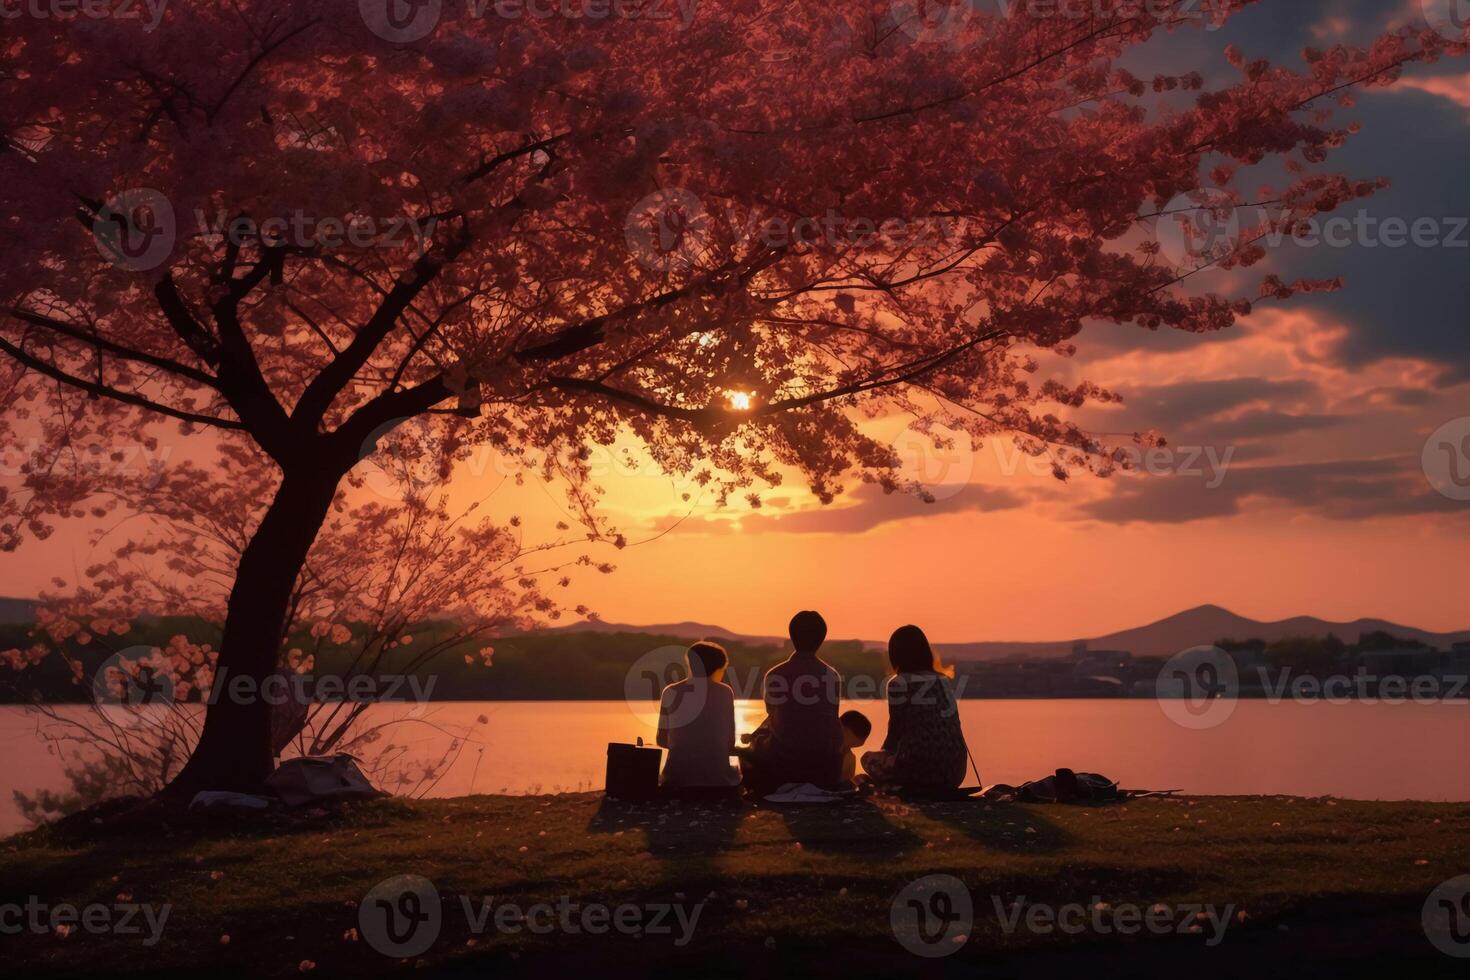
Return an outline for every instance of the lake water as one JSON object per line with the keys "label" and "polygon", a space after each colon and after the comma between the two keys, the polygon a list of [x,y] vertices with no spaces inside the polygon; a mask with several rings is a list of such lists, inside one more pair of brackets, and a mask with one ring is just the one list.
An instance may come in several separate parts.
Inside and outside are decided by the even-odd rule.
{"label": "lake water", "polygon": [[[1128,788],[1178,789],[1191,794],[1284,794],[1390,800],[1470,801],[1470,769],[1463,761],[1470,740],[1470,705],[1451,703],[1385,704],[1239,701],[1228,719],[1216,727],[1193,731],[1170,720],[1159,701],[1141,700],[969,700],[961,702],[962,725],[985,783],[1017,783],[1048,774],[1058,766],[1107,774]],[[657,704],[614,702],[472,702],[375,706],[374,720],[411,718],[394,726],[391,739],[410,761],[440,758],[455,733],[464,735],[463,748],[428,795],[451,796],[478,793],[533,794],[601,789],[606,743],[654,737]],[[0,707],[0,834],[23,828],[12,792],[66,788],[61,762],[37,735],[38,717],[19,707]],[[844,706],[864,710],[875,726],[867,748],[877,748],[887,723],[884,703],[866,701]],[[764,716],[759,701],[737,704],[737,730],[750,731]]]}

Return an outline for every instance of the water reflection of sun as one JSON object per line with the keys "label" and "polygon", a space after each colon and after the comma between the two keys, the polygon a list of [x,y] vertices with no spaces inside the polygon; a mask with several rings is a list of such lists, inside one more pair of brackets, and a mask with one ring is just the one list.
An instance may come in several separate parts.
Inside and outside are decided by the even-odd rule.
{"label": "water reflection of sun", "polygon": [[736,727],[737,733],[751,732],[765,719],[766,713],[764,704],[760,697],[752,699],[741,699],[736,701]]}

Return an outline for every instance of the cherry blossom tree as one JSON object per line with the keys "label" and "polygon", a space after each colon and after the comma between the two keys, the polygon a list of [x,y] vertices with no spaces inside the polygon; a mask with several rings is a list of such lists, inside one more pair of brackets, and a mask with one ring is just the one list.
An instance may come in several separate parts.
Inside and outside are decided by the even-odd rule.
{"label": "cherry blossom tree", "polygon": [[[273,474],[230,577],[218,667],[259,680],[274,671],[303,564],[343,488],[361,477],[363,459],[389,453],[445,478],[472,447],[491,446],[567,483],[578,510],[597,528],[587,451],[634,436],[662,468],[751,499],[795,472],[823,502],[858,480],[906,490],[893,448],[864,434],[864,418],[898,412],[1049,455],[1057,472],[1115,469],[1121,455],[1065,416],[1112,393],[1037,375],[1090,322],[1197,331],[1224,330],[1259,302],[1330,284],[1264,282],[1237,295],[1215,294],[1197,277],[1202,266],[1242,270],[1263,260],[1262,239],[1377,188],[1323,168],[1353,130],[1331,119],[1355,89],[1392,83],[1406,64],[1465,51],[1439,32],[1402,28],[1369,46],[1308,51],[1297,69],[1230,52],[1237,75],[1208,85],[1198,73],[1140,78],[1120,65],[1131,51],[1201,25],[1194,2],[1005,5],[1008,13],[926,18],[916,5],[879,0],[691,5],[621,3],[598,16],[533,16],[512,5],[238,1],[170,4],[154,22],[23,17],[6,25],[0,109],[0,325],[6,442],[34,446],[0,516],[5,543],[49,533],[56,520],[115,505],[115,489],[68,468],[70,449],[89,441],[154,440],[165,427],[250,454]],[[176,789],[253,789],[270,768],[270,719],[261,705],[215,702]],[[1162,248],[1154,226],[1178,211],[1221,219],[1268,201],[1272,210],[1211,247]],[[1226,19],[1250,0],[1222,0],[1210,16]]]}
{"label": "cherry blossom tree", "polygon": [[[400,793],[420,793],[436,783],[474,734],[461,726],[445,727],[425,702],[433,687],[403,687],[402,678],[434,677],[454,657],[477,669],[492,664],[491,635],[529,627],[560,608],[539,584],[588,559],[566,556],[568,542],[555,540],[527,546],[516,522],[501,525],[479,514],[480,503],[453,513],[443,492],[405,496],[395,507],[373,502],[349,508],[340,497],[297,577],[280,640],[275,689],[253,693],[269,698],[273,756],[352,753],[376,781]],[[179,773],[200,735],[201,705],[230,688],[211,640],[223,617],[236,566],[274,481],[264,466],[248,467],[249,457],[227,452],[231,481],[218,481],[197,465],[181,465],[130,487],[123,528],[107,530],[93,545],[111,553],[85,570],[84,585],[42,599],[28,648],[0,651],[0,663],[23,685],[26,671],[50,657],[62,660],[88,709],[39,701],[29,706],[40,715],[38,734],[61,761],[71,787],[70,794],[41,793],[20,803],[36,819],[120,795],[152,795]],[[130,638],[140,620],[168,614],[185,629],[155,647]],[[444,748],[428,757],[408,754],[406,735],[427,728]],[[366,717],[369,707],[403,701],[402,709]],[[364,562],[363,554],[386,556],[382,561]]]}

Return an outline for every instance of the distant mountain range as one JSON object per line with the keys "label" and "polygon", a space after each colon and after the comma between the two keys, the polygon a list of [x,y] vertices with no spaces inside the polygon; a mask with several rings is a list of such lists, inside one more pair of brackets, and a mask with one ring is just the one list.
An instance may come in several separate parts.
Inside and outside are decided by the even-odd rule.
{"label": "distant mountain range", "polygon": [[[1320,637],[1332,632],[1347,643],[1356,642],[1362,634],[1381,631],[1443,649],[1457,642],[1470,642],[1470,630],[1451,633],[1436,633],[1380,619],[1360,619],[1349,622],[1335,622],[1305,616],[1272,622],[1256,621],[1215,605],[1203,605],[1146,625],[1095,637],[1043,642],[989,641],[935,644],[942,657],[951,661],[976,661],[1018,657],[1041,659],[1069,656],[1076,643],[1085,642],[1091,650],[1126,650],[1138,656],[1167,656],[1189,647],[1213,643],[1222,639],[1276,641],[1292,637]],[[688,622],[641,625],[586,621],[555,628],[564,632],[640,633],[692,640],[704,638],[762,644],[786,644],[786,637],[740,634],[716,625]],[[866,646],[883,647],[882,641],[864,640]]]}
{"label": "distant mountain range", "polygon": [[1168,654],[1190,646],[1226,638],[1241,640],[1257,638],[1271,642],[1292,637],[1319,637],[1331,633],[1352,644],[1364,633],[1385,632],[1400,638],[1419,641],[1434,647],[1449,648],[1453,643],[1470,641],[1470,630],[1448,633],[1436,633],[1380,619],[1362,618],[1349,622],[1332,622],[1315,617],[1302,616],[1273,622],[1262,622],[1243,617],[1216,605],[1203,605],[1143,627],[1114,633],[1089,642],[1089,647],[1130,650],[1138,654]]}
{"label": "distant mountain range", "polygon": [[776,644],[789,642],[785,636],[762,636],[738,633],[719,626],[689,621],[682,622],[639,625],[607,622],[600,620],[587,620],[543,630],[538,632],[636,633],[692,640],[705,639],[737,641],[755,644]]}
{"label": "distant mountain range", "polygon": [[[1445,650],[1456,642],[1470,642],[1470,630],[1451,633],[1436,633],[1380,619],[1360,619],[1349,622],[1335,622],[1304,616],[1266,623],[1238,615],[1217,605],[1203,605],[1146,625],[1095,637],[1041,642],[985,641],[935,644],[942,657],[949,661],[979,661],[1012,658],[1048,659],[1069,656],[1076,643],[1083,642],[1092,650],[1126,650],[1138,656],[1167,656],[1192,646],[1208,644],[1227,638],[1236,640],[1259,639],[1271,642],[1292,637],[1320,637],[1332,632],[1347,643],[1356,642],[1362,634],[1380,631]],[[580,621],[540,632],[625,633],[677,638],[688,641],[704,638],[760,645],[787,645],[786,636],[741,634],[717,625],[694,622],[663,623],[638,625],[597,621]],[[35,601],[0,596],[0,624],[28,624],[34,621]],[[882,649],[884,641],[863,639],[863,646]]]}

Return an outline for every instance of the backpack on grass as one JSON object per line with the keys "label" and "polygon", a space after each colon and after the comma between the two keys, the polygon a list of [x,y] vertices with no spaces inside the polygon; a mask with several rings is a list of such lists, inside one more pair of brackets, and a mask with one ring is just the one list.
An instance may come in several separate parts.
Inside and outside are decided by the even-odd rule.
{"label": "backpack on grass", "polygon": [[1018,787],[1000,784],[988,788],[984,795],[989,800],[1010,799],[1030,803],[1079,803],[1090,804],[1116,802],[1126,799],[1126,794],[1120,790],[1118,782],[1096,773],[1078,772],[1059,767],[1054,774],[1037,780],[1025,782]]}

